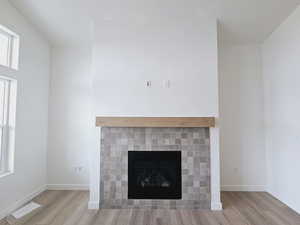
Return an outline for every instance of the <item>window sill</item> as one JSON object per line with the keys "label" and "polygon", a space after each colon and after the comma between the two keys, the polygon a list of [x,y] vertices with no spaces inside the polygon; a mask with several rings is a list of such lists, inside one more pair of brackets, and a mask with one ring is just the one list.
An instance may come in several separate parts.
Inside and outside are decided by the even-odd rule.
{"label": "window sill", "polygon": [[2,172],[4,173],[0,173],[0,179],[13,174],[15,172]]}

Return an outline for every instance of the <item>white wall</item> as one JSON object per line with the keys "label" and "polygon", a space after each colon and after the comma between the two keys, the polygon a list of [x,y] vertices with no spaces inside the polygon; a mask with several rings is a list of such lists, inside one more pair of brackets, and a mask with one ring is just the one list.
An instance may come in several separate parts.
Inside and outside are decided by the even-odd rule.
{"label": "white wall", "polygon": [[[111,21],[105,24],[100,19],[95,24],[95,39],[94,52],[95,74],[94,81],[95,109],[96,115],[107,115],[176,116],[218,116],[218,84],[217,61],[217,41],[216,20],[203,16],[191,17],[187,15],[183,17],[169,17],[158,19],[149,17],[147,21]],[[171,89],[163,88],[163,80],[171,80]],[[152,88],[146,88],[146,80],[152,80]]]}
{"label": "white wall", "polygon": [[0,75],[7,76],[17,79],[18,83],[17,110],[16,120],[15,159],[15,173],[6,177],[0,179],[0,218],[7,213],[29,196],[43,189],[46,183],[46,160],[47,138],[48,104],[48,92],[50,63],[50,52],[48,44],[18,12],[5,0],[1,0],[0,5],[0,23],[20,35],[20,62],[19,71],[10,70],[0,67]]}
{"label": "white wall", "polygon": [[300,197],[299,193],[300,185],[299,173],[300,169],[300,121],[299,117],[300,113],[300,90],[299,86],[300,82],[300,65],[299,61],[300,57],[300,7],[263,43],[263,69],[265,93],[265,108],[267,160],[268,182],[268,191],[281,200],[300,213]]}
{"label": "white wall", "polygon": [[261,47],[258,45],[238,46],[230,45],[220,45],[219,52],[220,95],[221,140],[220,142],[221,162],[221,185],[223,190],[236,191],[258,191],[265,190],[266,180],[264,133],[263,81],[261,71]]}
{"label": "white wall", "polygon": [[[55,189],[66,188],[77,189],[88,188],[89,178],[89,152],[94,142],[91,139],[91,131],[94,131],[94,119],[91,113],[91,104],[92,100],[91,95],[91,84],[92,80],[90,71],[91,63],[91,50],[88,48],[74,47],[55,47],[52,51],[52,69],[50,89],[49,122],[48,169],[48,184],[50,188]],[[82,167],[82,171],[76,172],[75,167]]]}

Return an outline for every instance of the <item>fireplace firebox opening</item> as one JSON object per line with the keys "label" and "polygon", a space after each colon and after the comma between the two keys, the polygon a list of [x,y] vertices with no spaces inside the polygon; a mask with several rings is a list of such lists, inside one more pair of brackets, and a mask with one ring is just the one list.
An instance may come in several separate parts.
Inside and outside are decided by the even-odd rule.
{"label": "fireplace firebox opening", "polygon": [[181,164],[181,151],[128,151],[128,199],[182,199],[182,187]]}

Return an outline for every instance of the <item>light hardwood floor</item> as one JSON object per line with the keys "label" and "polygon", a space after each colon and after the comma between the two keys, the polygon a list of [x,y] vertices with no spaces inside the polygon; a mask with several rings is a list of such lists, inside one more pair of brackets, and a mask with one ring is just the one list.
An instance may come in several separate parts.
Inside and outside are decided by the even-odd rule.
{"label": "light hardwood floor", "polygon": [[[224,210],[219,212],[191,210],[154,210],[124,209],[120,210],[116,209],[109,210],[91,211],[87,209],[88,196],[88,192],[80,191],[46,191],[34,200],[44,205],[44,208],[24,224],[27,225],[300,225],[300,215],[295,212],[282,203],[266,193],[248,192],[222,192],[222,201],[224,206]],[[0,221],[0,225],[7,225],[5,221]]]}

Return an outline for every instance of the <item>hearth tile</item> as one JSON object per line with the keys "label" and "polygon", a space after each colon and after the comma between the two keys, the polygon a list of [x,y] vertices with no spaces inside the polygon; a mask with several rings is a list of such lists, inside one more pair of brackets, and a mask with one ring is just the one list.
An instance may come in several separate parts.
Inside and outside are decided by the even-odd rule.
{"label": "hearth tile", "polygon": [[206,128],[205,131],[205,136],[208,140],[210,137],[209,128]]}
{"label": "hearth tile", "polygon": [[[181,202],[181,206],[177,206],[175,201],[165,200],[152,207],[157,208],[199,208],[209,208],[210,193],[201,193],[201,191],[210,191],[209,185],[210,181],[209,164],[210,153],[209,148],[209,137],[206,139],[208,129],[200,128],[159,128],[147,129],[143,128],[139,129],[133,128],[110,128],[107,136],[101,133],[101,140],[105,136],[109,138],[113,135],[118,143],[113,145],[105,140],[101,141],[101,165],[104,161],[103,169],[100,176],[103,183],[103,187],[101,191],[102,196],[106,198],[111,198],[114,187],[110,182],[115,180],[115,199],[121,198],[121,202],[113,201],[110,202],[111,207],[115,207],[128,208],[129,206],[127,199],[128,191],[127,187],[128,183],[127,171],[128,165],[128,151],[130,150],[145,151],[143,150],[164,151],[175,150],[182,151],[182,181],[189,185],[186,187],[182,186],[182,195],[183,199],[177,201]],[[148,207],[152,208],[151,201],[147,201],[147,205],[136,200],[134,208]],[[200,194],[207,200],[204,205],[198,201],[197,205],[191,201],[199,198]],[[181,146],[182,142],[182,133],[186,133],[186,139],[186,145]],[[198,141],[193,141],[198,138],[206,141],[203,144],[198,144]],[[121,147],[126,141],[116,139],[125,139],[129,146]],[[141,137],[140,139],[146,143],[140,144],[136,137]],[[114,173],[116,176],[110,176],[110,173]],[[158,140],[163,140],[161,145]],[[203,189],[198,188],[198,183]],[[105,205],[109,208],[109,202]],[[199,177],[194,175],[199,173]],[[119,182],[121,177],[121,186]],[[135,134],[139,132],[141,134]],[[186,152],[193,151],[190,153]],[[188,201],[183,203],[183,201]]]}
{"label": "hearth tile", "polygon": [[200,154],[199,156],[201,157],[208,158],[209,160],[210,156],[210,152],[208,151],[204,148],[205,149],[202,148],[200,152],[199,150]]}
{"label": "hearth tile", "polygon": [[179,150],[181,149],[179,145],[152,145],[152,150],[155,151],[167,151],[169,150],[174,151]]}
{"label": "hearth tile", "polygon": [[187,169],[183,169],[181,175],[188,175],[189,174],[189,170]]}
{"label": "hearth tile", "polygon": [[208,146],[210,145],[210,140],[209,139],[205,139],[205,145],[209,145]]}
{"label": "hearth tile", "polygon": [[200,139],[193,139],[193,144],[200,144]]}
{"label": "hearth tile", "polygon": [[200,181],[200,187],[204,187],[208,186],[208,184],[207,180],[203,180],[205,181]]}
{"label": "hearth tile", "polygon": [[118,179],[118,176],[116,182],[115,180],[116,186],[118,190],[121,189],[122,183],[121,179]]}
{"label": "hearth tile", "polygon": [[176,202],[174,201],[170,201],[170,203],[169,208],[174,210],[175,208],[176,210]]}
{"label": "hearth tile", "polygon": [[170,145],[170,139],[164,139],[164,144],[166,145]]}
{"label": "hearth tile", "polygon": [[170,133],[163,133],[162,135],[163,139],[170,139]]}
{"label": "hearth tile", "polygon": [[200,139],[199,140],[199,144],[202,145],[206,145],[206,139],[202,138]]}
{"label": "hearth tile", "polygon": [[200,181],[198,180],[194,180],[193,183],[193,187],[200,187]]}
{"label": "hearth tile", "polygon": [[128,151],[134,151],[134,144],[128,144]]}
{"label": "hearth tile", "polygon": [[137,151],[141,150],[140,145],[134,145],[134,151]]}
{"label": "hearth tile", "polygon": [[175,141],[176,146],[177,145],[181,145],[181,139],[176,138]]}
{"label": "hearth tile", "polygon": [[200,157],[200,162],[203,163],[201,162],[205,163],[204,162],[208,164],[209,164],[209,158],[207,157]]}
{"label": "hearth tile", "polygon": [[193,162],[194,166],[194,168],[197,168],[200,164],[201,161],[199,156],[196,156],[196,153],[194,152]]}
{"label": "hearth tile", "polygon": [[181,136],[182,139],[187,139],[188,138],[188,134],[186,133],[182,133]]}
{"label": "hearth tile", "polygon": [[150,144],[155,145],[157,146],[158,144],[158,139],[152,139],[152,143]]}
{"label": "hearth tile", "polygon": [[188,139],[181,139],[181,145],[183,146],[190,145]]}
{"label": "hearth tile", "polygon": [[122,198],[122,192],[116,192],[116,198],[117,200],[121,200]]}

